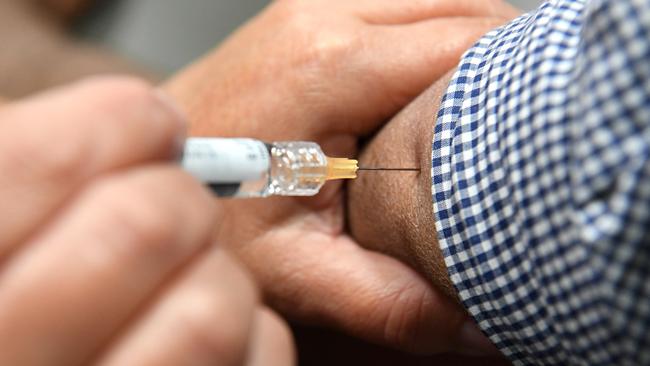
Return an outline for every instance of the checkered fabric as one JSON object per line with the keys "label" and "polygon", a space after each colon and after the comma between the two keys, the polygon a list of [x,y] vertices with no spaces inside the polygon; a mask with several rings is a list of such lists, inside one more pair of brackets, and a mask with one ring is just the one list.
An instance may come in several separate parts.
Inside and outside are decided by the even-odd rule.
{"label": "checkered fabric", "polygon": [[498,348],[517,365],[650,365],[650,0],[555,0],[487,35],[465,54],[441,103],[433,140],[432,187],[437,232],[451,279],[467,309]]}

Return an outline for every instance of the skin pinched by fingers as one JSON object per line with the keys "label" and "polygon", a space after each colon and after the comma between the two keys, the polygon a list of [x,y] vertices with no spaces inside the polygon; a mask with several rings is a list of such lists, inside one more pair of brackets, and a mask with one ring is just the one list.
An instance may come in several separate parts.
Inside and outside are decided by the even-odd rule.
{"label": "skin pinched by fingers", "polygon": [[387,173],[363,174],[349,185],[348,206],[350,230],[352,234],[362,246],[379,251],[400,259],[419,271],[433,284],[442,290],[451,299],[457,299],[456,291],[449,278],[438,244],[433,213],[430,171],[431,157],[431,142],[438,106],[452,73],[448,73],[387,124],[365,147],[360,157],[361,164],[368,166],[382,165],[391,166],[403,165],[421,167],[421,172],[417,174],[393,174]]}
{"label": "skin pinched by fingers", "polygon": [[[444,18],[452,7],[452,2],[416,1],[412,2],[412,12],[397,12],[398,18],[388,19],[397,2],[301,1],[288,0],[273,3],[267,10],[239,31],[216,52],[186,70],[168,83],[167,89],[186,106],[193,122],[190,133],[198,135],[249,136],[271,141],[304,139],[318,142],[330,156],[355,156],[359,137],[367,137],[427,87],[456,64],[461,54],[483,34],[506,21],[512,12],[505,5],[500,16],[495,16],[498,2],[490,1],[483,14],[466,1],[468,14]],[[307,199],[273,199],[245,202],[227,202],[223,204],[228,213],[217,235],[219,242],[232,249],[249,267],[261,285],[265,300],[285,316],[307,323],[335,327],[372,342],[420,353],[435,353],[456,348],[455,335],[467,316],[461,307],[423,277],[400,260],[362,248],[346,231],[345,190],[343,185],[335,183],[326,186],[318,197]],[[370,15],[388,17],[374,22],[367,19]],[[428,14],[414,23],[412,14]]]}

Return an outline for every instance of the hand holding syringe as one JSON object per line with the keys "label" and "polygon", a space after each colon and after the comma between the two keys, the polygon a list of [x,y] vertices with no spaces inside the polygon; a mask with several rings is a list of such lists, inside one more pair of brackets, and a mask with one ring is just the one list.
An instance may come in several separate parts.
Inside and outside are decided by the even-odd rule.
{"label": "hand holding syringe", "polygon": [[397,169],[375,168],[359,168],[357,160],[342,158],[332,158],[325,155],[318,144],[311,142],[283,142],[267,143],[251,139],[193,138],[187,140],[182,164],[185,170],[209,186],[215,194],[221,197],[246,198],[278,196],[315,196],[328,180],[357,179],[357,171],[420,171],[413,168]]}

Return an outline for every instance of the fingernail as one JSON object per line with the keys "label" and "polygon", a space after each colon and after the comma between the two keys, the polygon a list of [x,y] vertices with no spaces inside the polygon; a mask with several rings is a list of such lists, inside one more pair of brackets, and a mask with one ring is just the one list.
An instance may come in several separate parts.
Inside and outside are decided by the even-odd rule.
{"label": "fingernail", "polygon": [[187,137],[187,118],[185,113],[174,99],[162,90],[158,89],[156,92],[156,96],[159,101],[168,108],[169,112],[174,116],[179,125],[179,131],[173,145],[172,155],[177,161],[181,161],[183,157],[186,139]]}
{"label": "fingernail", "polygon": [[499,350],[494,345],[472,320],[467,320],[463,325],[459,333],[459,348],[458,352],[467,355],[479,356],[500,355]]}

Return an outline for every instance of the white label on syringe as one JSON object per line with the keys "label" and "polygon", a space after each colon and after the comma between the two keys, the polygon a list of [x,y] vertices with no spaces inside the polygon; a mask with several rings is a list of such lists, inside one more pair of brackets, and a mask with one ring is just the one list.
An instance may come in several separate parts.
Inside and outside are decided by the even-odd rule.
{"label": "white label on syringe", "polygon": [[259,180],[267,173],[270,167],[270,154],[265,144],[260,141],[249,139],[203,138],[192,138],[187,140],[182,164],[184,169],[204,183],[236,183]]}

